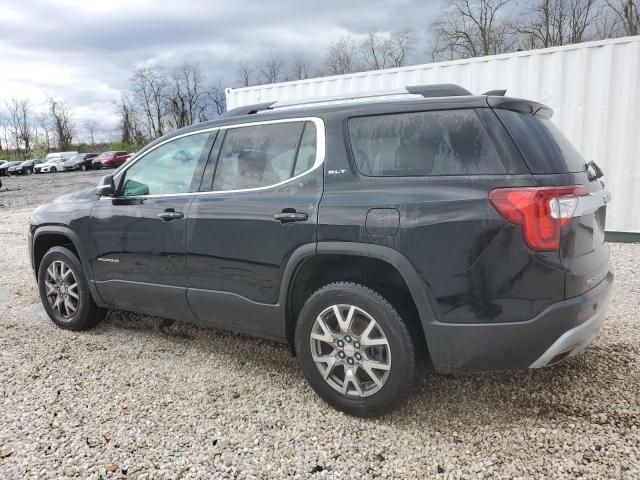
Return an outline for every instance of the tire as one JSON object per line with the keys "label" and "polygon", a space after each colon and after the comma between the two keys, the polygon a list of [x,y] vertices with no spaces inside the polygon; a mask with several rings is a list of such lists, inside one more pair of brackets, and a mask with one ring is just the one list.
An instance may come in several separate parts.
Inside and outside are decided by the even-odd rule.
{"label": "tire", "polygon": [[[410,333],[406,323],[387,299],[369,288],[359,284],[347,282],[340,282],[326,285],[311,295],[306,302],[298,318],[295,335],[295,347],[306,379],[317,394],[331,406],[348,414],[363,417],[373,417],[382,415],[395,409],[405,402],[416,383],[419,343]],[[353,310],[350,328],[340,331],[334,306],[338,307],[344,326]],[[314,356],[330,360],[332,356],[335,362],[330,370],[330,363],[314,362]],[[365,334],[373,319],[375,325],[370,332]],[[328,332],[318,324],[321,317]],[[377,383],[369,373],[367,369],[379,379]],[[380,343],[375,346],[365,346],[369,343]],[[379,361],[375,365],[368,361]]]}
{"label": "tire", "polygon": [[26,174],[29,175],[33,174],[33,170],[34,169],[28,168],[27,167]]}
{"label": "tire", "polygon": [[[38,270],[38,284],[41,301],[48,315],[55,324],[62,328],[72,330],[84,330],[94,327],[106,316],[106,309],[101,308],[96,305],[91,295],[81,262],[75,254],[66,247],[57,246],[51,248],[45,253]],[[47,285],[56,285],[55,279],[60,279],[61,292],[53,292]],[[56,298],[60,297],[65,292],[69,292],[66,299],[61,298],[57,307],[54,306]],[[76,293],[77,299],[73,297],[72,292]],[[68,274],[66,269],[70,270],[71,274]],[[75,310],[71,307],[75,304]],[[74,282],[76,287],[72,288]],[[48,292],[53,294],[48,296]]]}
{"label": "tire", "polygon": [[49,173],[56,173],[57,171],[58,170],[54,167],[51,167],[49,171]]}
{"label": "tire", "polygon": [[81,170],[83,171],[87,171],[87,166],[84,164],[81,165]]}

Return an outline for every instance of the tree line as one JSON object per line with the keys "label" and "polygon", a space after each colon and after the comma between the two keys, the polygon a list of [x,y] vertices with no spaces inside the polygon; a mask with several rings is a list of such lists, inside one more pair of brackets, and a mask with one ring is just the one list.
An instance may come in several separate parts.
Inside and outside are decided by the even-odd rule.
{"label": "tree line", "polygon": [[321,59],[314,62],[302,52],[288,57],[276,53],[259,63],[240,63],[236,70],[236,85],[243,87],[330,75],[338,75],[378,69],[407,66],[412,58],[423,57],[418,63],[452,60],[573,44],[588,41],[640,34],[640,0],[535,0],[523,8],[516,8],[516,0],[448,0],[445,9],[430,23],[426,37],[429,47],[419,45],[418,36],[412,29],[395,32],[367,31],[362,34],[343,35],[329,45]]}
{"label": "tree line", "polygon": [[[81,147],[92,151],[98,148],[135,151],[148,142],[174,130],[217,117],[226,110],[224,91],[220,82],[213,84],[209,83],[199,63],[185,63],[173,68],[157,67],[145,67],[136,69],[130,79],[128,88],[121,92],[119,99],[114,102],[114,111],[119,119],[117,131],[106,132],[104,126],[97,119],[88,119],[77,126],[70,104],[49,95],[43,105],[34,105],[29,98],[13,97],[0,105],[0,158],[21,159],[45,156],[50,150],[65,151],[78,149],[78,139],[81,134],[89,141]],[[96,142],[96,137],[104,136],[105,132],[110,139],[106,142]]]}
{"label": "tree line", "polygon": [[226,110],[224,90],[220,81],[210,84],[199,63],[185,63],[174,68],[152,67],[138,68],[130,79],[130,88],[122,93],[116,107],[120,122],[120,133],[121,141],[126,144],[141,145],[168,132],[217,117]]}
{"label": "tree line", "polygon": [[54,148],[63,151],[71,149],[75,130],[75,126],[72,118],[70,106],[66,102],[48,95],[42,110],[35,110],[31,100],[27,98],[13,97],[0,106],[0,158],[19,159],[31,158],[34,154],[38,156],[43,156]]}

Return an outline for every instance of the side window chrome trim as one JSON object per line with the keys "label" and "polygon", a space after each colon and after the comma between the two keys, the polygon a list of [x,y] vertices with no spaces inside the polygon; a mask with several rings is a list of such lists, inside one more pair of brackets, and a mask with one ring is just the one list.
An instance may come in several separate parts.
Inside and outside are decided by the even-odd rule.
{"label": "side window chrome trim", "polygon": [[[254,126],[285,123],[307,122],[305,121],[313,122],[316,128],[316,157],[313,166],[309,169],[295,176],[272,185],[243,189],[201,192],[193,192],[132,196],[126,198],[150,198],[184,196],[199,195],[214,195],[247,192],[260,191],[278,187],[298,179],[314,171],[323,165],[325,158],[325,151],[326,147],[325,138],[325,130],[324,121],[317,117],[299,117],[297,118],[291,118],[245,123],[237,125],[231,125],[209,128],[190,132],[170,138],[158,144],[146,151],[140,156],[134,159],[132,163],[126,164],[122,170],[116,172],[114,176],[114,181],[117,186],[123,174],[133,165],[157,148],[170,142],[187,136],[209,132],[220,131]],[[100,200],[111,200],[113,197],[99,197]]]}

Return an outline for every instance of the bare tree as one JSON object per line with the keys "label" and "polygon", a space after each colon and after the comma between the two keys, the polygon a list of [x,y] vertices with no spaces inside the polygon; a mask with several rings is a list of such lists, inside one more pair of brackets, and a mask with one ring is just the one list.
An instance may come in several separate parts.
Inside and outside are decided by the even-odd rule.
{"label": "bare tree", "polygon": [[206,118],[207,100],[207,95],[204,83],[204,76],[201,71],[199,64],[195,63],[185,63],[173,71],[171,78],[171,84],[169,88],[169,94],[167,98],[169,115],[172,124],[176,129],[193,124]]}
{"label": "bare tree", "polygon": [[349,36],[343,35],[334,42],[329,48],[325,61],[325,66],[328,73],[334,75],[353,73],[362,70],[359,58],[358,46],[355,40]]}
{"label": "bare tree", "polygon": [[100,126],[99,122],[94,119],[86,119],[83,124],[85,132],[89,135],[91,146],[95,145],[95,133],[99,130]]}
{"label": "bare tree", "polygon": [[503,53],[510,51],[516,43],[512,22],[507,15],[506,8],[514,0],[451,0],[450,4],[442,16],[431,25],[435,38],[432,56],[434,60],[443,59],[468,58]]}
{"label": "bare tree", "polygon": [[274,55],[258,68],[259,69],[261,76],[262,81],[267,84],[276,83],[280,81],[286,80],[286,77],[284,67],[284,63],[281,57]]}
{"label": "bare tree", "polygon": [[518,30],[523,36],[521,43],[524,48],[541,48],[582,42],[588,40],[592,35],[587,35],[587,30],[592,24],[597,13],[595,6],[595,0],[539,0],[530,10],[528,18],[518,26]]}
{"label": "bare tree", "polygon": [[63,101],[56,99],[52,97],[48,97],[48,111],[56,145],[58,149],[62,151],[70,149],[73,140],[74,128],[72,117],[71,107]]}
{"label": "bare tree", "polygon": [[403,66],[407,57],[414,49],[416,40],[412,30],[408,29],[400,32],[384,35],[375,30],[369,30],[360,45],[362,56],[367,67],[375,70],[380,69]]}
{"label": "bare tree", "polygon": [[7,151],[8,158],[10,154],[9,135],[9,124],[7,115],[0,109],[0,130],[2,130],[4,145]]}
{"label": "bare tree", "polygon": [[119,100],[116,106],[116,112],[120,117],[120,133],[121,141],[126,144],[141,144],[146,143],[147,139],[142,132],[139,125],[138,116],[133,104],[131,97],[128,93],[122,92]]}
{"label": "bare tree", "polygon": [[640,34],[640,0],[606,0],[606,3],[610,10],[614,13],[619,24],[620,32],[621,35],[636,35]]}
{"label": "bare tree", "polygon": [[246,63],[241,63],[238,67],[237,74],[238,82],[241,87],[248,87],[254,84],[254,70],[252,66]]}
{"label": "bare tree", "polygon": [[209,88],[207,93],[208,97],[209,104],[214,115],[219,116],[226,111],[226,98],[224,89],[219,81],[217,84]]}
{"label": "bare tree", "polygon": [[41,112],[38,117],[38,124],[43,133],[44,146],[47,153],[51,148],[51,144],[52,130],[51,120],[48,112]]}
{"label": "bare tree", "polygon": [[311,71],[312,67],[310,62],[305,55],[304,52],[297,52],[293,57],[292,62],[292,66],[290,75],[291,79],[296,80],[301,80],[306,79],[311,77]]}
{"label": "bare tree", "polygon": [[5,102],[6,116],[11,139],[18,158],[26,158],[31,152],[33,132],[32,131],[32,111],[30,102],[28,98],[21,98],[13,97]]}
{"label": "bare tree", "polygon": [[160,69],[144,68],[140,68],[135,71],[131,79],[133,95],[136,102],[144,113],[149,138],[156,138],[162,136],[165,132],[165,118],[167,107],[166,101],[168,82],[164,73]]}

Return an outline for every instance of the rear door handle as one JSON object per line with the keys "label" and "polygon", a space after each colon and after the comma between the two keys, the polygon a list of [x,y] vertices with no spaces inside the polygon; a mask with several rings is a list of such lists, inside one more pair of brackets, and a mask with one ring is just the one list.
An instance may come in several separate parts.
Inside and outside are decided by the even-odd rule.
{"label": "rear door handle", "polygon": [[304,221],[308,220],[308,216],[306,213],[291,211],[284,211],[274,215],[274,218],[282,223],[290,223]]}
{"label": "rear door handle", "polygon": [[172,209],[167,209],[166,211],[158,214],[158,217],[162,218],[165,221],[169,221],[177,219],[180,219],[184,217],[184,213],[182,212],[177,212]]}

